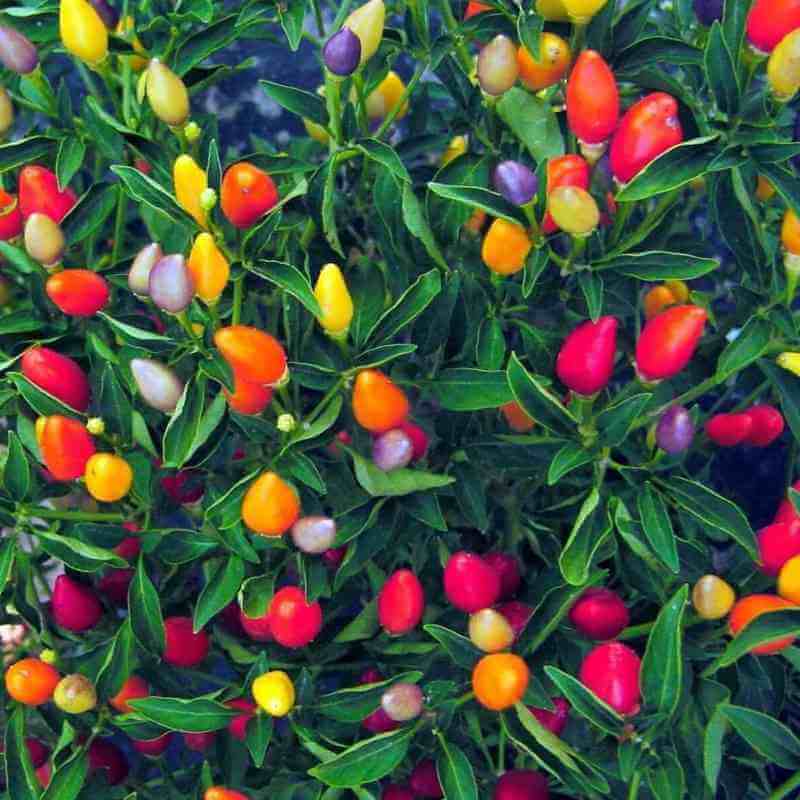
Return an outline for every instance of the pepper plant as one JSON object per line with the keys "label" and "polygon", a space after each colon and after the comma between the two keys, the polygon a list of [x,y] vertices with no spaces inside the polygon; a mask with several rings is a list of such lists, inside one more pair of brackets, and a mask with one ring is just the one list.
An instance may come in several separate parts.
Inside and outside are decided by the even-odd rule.
{"label": "pepper plant", "polygon": [[[199,798],[221,800],[652,798],[790,798],[799,792],[800,522],[800,341],[795,296],[800,268],[800,126],[794,124],[800,73],[800,3],[795,0],[486,0],[219,2],[215,0],[16,0],[0,10],[0,214],[1,598],[4,658],[4,797],[16,800]],[[232,141],[203,101],[224,80],[226,103],[256,91],[291,115],[295,133],[283,144],[253,124],[246,142]],[[284,48],[286,73],[253,82],[253,62],[238,59],[243,39]],[[318,64],[318,84],[298,86],[292,63]],[[735,468],[756,474],[750,495],[736,489]]]}

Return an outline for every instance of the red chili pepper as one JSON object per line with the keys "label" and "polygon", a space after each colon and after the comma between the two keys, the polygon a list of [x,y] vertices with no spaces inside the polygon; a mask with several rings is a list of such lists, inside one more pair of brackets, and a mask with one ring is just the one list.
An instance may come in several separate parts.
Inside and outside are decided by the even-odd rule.
{"label": "red chili pepper", "polygon": [[585,657],[580,669],[580,681],[599,698],[616,710],[621,715],[627,716],[637,714],[640,708],[641,694],[639,683],[641,664],[639,656],[630,648],[618,642],[610,642],[596,647]]}
{"label": "red chili pepper", "polygon": [[77,201],[77,197],[71,188],[59,189],[56,175],[50,170],[44,167],[36,165],[24,166],[20,173],[18,184],[19,205],[23,218],[27,219],[30,215],[37,212],[45,214],[55,222],[60,223]]}
{"label": "red chili pepper", "polygon": [[747,440],[753,427],[753,421],[747,413],[723,413],[716,415],[707,421],[705,427],[706,435],[716,444],[722,447],[733,447]]}
{"label": "red chili pepper", "polygon": [[766,447],[773,443],[783,432],[785,425],[783,416],[777,408],[767,404],[760,404],[752,407],[744,412],[752,421],[752,428],[746,440],[748,444],[758,447]]}
{"label": "red chili pepper", "polygon": [[764,53],[770,53],[785,36],[800,27],[800,0],[755,0],[748,15],[746,28],[748,41],[758,50]]}
{"label": "red chili pepper", "polygon": [[610,162],[613,176],[625,184],[666,150],[683,141],[683,132],[679,118],[677,101],[671,96],[662,92],[655,92],[646,96],[630,107],[623,117],[612,139],[610,150]]}
{"label": "red chili pepper", "polygon": [[401,635],[409,632],[417,626],[422,618],[425,607],[425,599],[422,585],[416,576],[409,569],[401,569],[392,574],[382,588],[378,597],[378,615],[379,621],[384,630],[393,635]]}
{"label": "red chili pepper", "polygon": [[589,144],[601,144],[609,138],[616,127],[619,116],[619,96],[616,82],[613,72],[601,55],[594,50],[584,50],[578,58],[568,79],[566,95],[567,120],[570,129],[580,141]]}
{"label": "red chili pepper", "polygon": [[470,552],[460,551],[451,556],[444,570],[444,587],[447,598],[452,605],[465,612],[472,613],[490,607],[499,599],[501,591],[500,575],[482,556]]}
{"label": "red chili pepper", "polygon": [[322,628],[323,618],[321,607],[318,601],[309,602],[304,591],[296,586],[288,586],[279,590],[274,596],[269,607],[270,629],[276,641],[283,646],[293,649],[305,646],[314,640]]}
{"label": "red chili pepper", "polygon": [[491,10],[491,7],[476,0],[470,0],[467,6],[464,16],[464,20],[467,20],[476,15]]}
{"label": "red chili pepper", "polygon": [[22,214],[16,197],[0,189],[0,240],[5,241],[18,237],[22,234],[23,226]]}
{"label": "red chili pepper", "polygon": [[51,394],[66,404],[80,412],[85,412],[89,405],[91,391],[87,376],[78,364],[72,359],[46,347],[35,347],[25,352],[20,361],[23,375],[42,390]]}
{"label": "red chili pepper", "polygon": [[77,420],[59,415],[53,415],[46,418],[39,443],[45,467],[57,481],[70,481],[83,477],[87,462],[95,452],[94,442],[84,425]]}
{"label": "red chili pepper", "polygon": [[[774,521],[775,523],[782,522],[800,521],[800,516],[795,510],[794,506],[788,497],[784,497],[779,506]],[[792,488],[796,491],[800,491],[800,479],[793,484]]]}
{"label": "red chili pepper", "polygon": [[682,370],[690,360],[702,335],[707,317],[705,309],[692,305],[684,305],[671,307],[649,320],[642,331],[636,346],[636,366],[639,374],[645,381],[654,381],[671,378]]}
{"label": "red chili pepper", "polygon": [[92,316],[106,305],[110,294],[108,284],[104,278],[91,270],[79,269],[65,269],[49,277],[46,283],[46,292],[51,301],[65,314],[69,316],[84,317]]}
{"label": "red chili pepper", "polygon": [[55,580],[52,598],[52,610],[53,618],[57,625],[73,632],[83,632],[96,626],[103,614],[103,608],[94,591],[83,584],[77,582],[64,573]]}
{"label": "red chili pepper", "polygon": [[602,390],[608,383],[613,372],[618,322],[616,318],[610,316],[600,317],[597,322],[586,321],[573,330],[564,341],[557,358],[556,371],[561,382],[574,392],[583,395],[592,395]]}
{"label": "red chili pepper", "polygon": [[628,610],[618,593],[606,588],[598,587],[586,590],[570,609],[569,619],[579,632],[588,638],[600,641],[604,641],[615,638],[624,629],[628,626],[630,617]]}
{"label": "red chili pepper", "polygon": [[[547,164],[547,194],[559,186],[573,186],[587,190],[589,189],[591,179],[589,163],[582,157],[574,154],[570,154],[550,159]],[[543,232],[549,235],[559,230],[548,210],[545,214],[542,224]]]}
{"label": "red chili pepper", "polygon": [[783,566],[787,561],[800,553],[800,521],[792,521],[791,522],[775,523],[760,530],[757,534],[762,571],[766,574],[772,576],[777,576]]}

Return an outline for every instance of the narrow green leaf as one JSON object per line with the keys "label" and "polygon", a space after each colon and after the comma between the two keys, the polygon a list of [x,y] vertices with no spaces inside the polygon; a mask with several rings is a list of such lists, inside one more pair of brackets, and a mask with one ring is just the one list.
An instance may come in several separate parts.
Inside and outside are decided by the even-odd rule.
{"label": "narrow green leaf", "polygon": [[544,427],[557,432],[569,432],[574,429],[576,423],[570,412],[546,386],[541,377],[529,373],[521,363],[516,353],[512,353],[507,370],[507,378],[509,387],[515,399],[531,418]]}
{"label": "narrow green leaf", "polygon": [[743,739],[769,762],[788,769],[796,770],[800,769],[800,741],[788,727],[769,715],[756,710],[736,705],[724,704],[718,709]]}
{"label": "narrow green leaf", "polygon": [[242,584],[245,574],[244,560],[236,556],[223,558],[210,576],[198,598],[195,607],[193,623],[194,632],[200,631],[208,622],[228,605],[236,596]]}
{"label": "narrow green leaf", "polygon": [[638,494],[638,508],[643,530],[655,553],[672,572],[677,574],[680,568],[676,538],[666,505],[661,495],[657,493],[650,482],[646,482],[643,491]]}
{"label": "narrow green leaf", "polygon": [[478,800],[478,790],[473,769],[468,758],[461,749],[447,741],[443,736],[438,736],[441,750],[436,762],[437,773],[446,800]]}
{"label": "narrow green leaf", "polygon": [[285,262],[261,260],[254,265],[248,266],[249,271],[278,286],[296,299],[312,314],[316,317],[321,316],[322,312],[309,281],[299,269]]}
{"label": "narrow green leaf", "polygon": [[128,603],[131,626],[135,636],[144,648],[157,655],[161,655],[165,646],[165,638],[163,618],[158,593],[145,571],[144,560],[141,556],[129,590]]}
{"label": "narrow green leaf", "polygon": [[154,696],[130,701],[130,705],[144,718],[169,730],[193,733],[211,732],[225,728],[233,718],[240,714],[239,710],[229,708],[221,703],[206,698],[196,697],[188,699]]}

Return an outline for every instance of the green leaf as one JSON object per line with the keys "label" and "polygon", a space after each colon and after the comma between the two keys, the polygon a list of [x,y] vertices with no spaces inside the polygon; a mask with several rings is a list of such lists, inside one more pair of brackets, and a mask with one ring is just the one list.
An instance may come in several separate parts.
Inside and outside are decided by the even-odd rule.
{"label": "green leaf", "polygon": [[128,603],[131,627],[136,638],[143,647],[156,655],[162,655],[165,645],[165,637],[164,626],[159,596],[145,569],[143,555],[139,561],[137,568],[129,588]]}
{"label": "green leaf", "polygon": [[224,395],[220,392],[206,409],[205,406],[205,380],[202,376],[188,382],[165,431],[162,444],[163,452],[163,467],[168,468],[181,468],[209,438],[220,423],[225,413],[226,405]]}
{"label": "green leaf", "polygon": [[779,395],[781,403],[781,408],[792,433],[796,440],[800,440],[800,378],[777,366],[770,362],[761,359],[759,366]]}
{"label": "green leaf", "polygon": [[375,497],[390,496],[396,497],[446,486],[452,484],[455,479],[447,475],[430,473],[422,470],[402,468],[388,472],[382,471],[370,461],[364,458],[354,451],[350,450],[350,454],[353,458],[356,478],[358,482],[366,492]]}
{"label": "green leaf", "polygon": [[272,261],[260,260],[256,264],[246,267],[249,271],[275,284],[299,301],[308,311],[316,317],[321,316],[322,312],[309,281],[301,271],[290,264],[279,261]]}
{"label": "green leaf", "polygon": [[208,57],[228,45],[236,39],[238,30],[237,26],[238,14],[223,17],[210,25],[201,26],[197,32],[192,34],[182,42],[175,56],[172,68],[179,76],[184,76],[189,70],[198,65]]}
{"label": "green leaf", "polygon": [[209,699],[200,697],[186,699],[167,697],[152,696],[130,701],[130,705],[144,718],[169,730],[193,733],[204,733],[223,729],[241,712]]}
{"label": "green leaf", "polygon": [[506,342],[501,321],[496,317],[492,316],[483,320],[480,325],[476,347],[476,360],[479,367],[488,370],[494,370],[500,368],[505,360],[506,348]]}
{"label": "green leaf", "polygon": [[359,354],[352,366],[359,370],[377,367],[407,355],[414,353],[417,349],[417,345],[413,344],[388,344],[371,348]]}
{"label": "green leaf", "polygon": [[256,713],[248,722],[246,728],[246,738],[245,742],[254,764],[255,768],[261,768],[263,764],[273,733],[274,725],[274,721],[272,717],[264,713]]}
{"label": "green leaf", "polygon": [[165,336],[138,328],[119,321],[103,312],[100,312],[96,315],[101,318],[118,334],[124,339],[128,340],[135,344],[143,342],[148,342],[174,345],[173,340]]}
{"label": "green leaf", "polygon": [[758,162],[758,172],[772,184],[778,194],[784,201],[796,214],[800,215],[800,187],[794,172],[790,172],[780,166],[766,162]]}
{"label": "green leaf", "polygon": [[379,623],[377,609],[377,598],[368,603],[357,616],[340,631],[334,639],[335,643],[345,643],[364,640],[373,638],[380,628]]}
{"label": "green leaf", "polygon": [[755,750],[771,763],[776,764],[786,769],[796,770],[800,769],[800,741],[788,727],[769,715],[753,709],[723,703],[718,709],[730,723],[737,733]]}
{"label": "green leaf", "polygon": [[439,740],[441,750],[436,762],[437,774],[446,800],[478,800],[478,790],[473,769],[469,760],[463,751],[455,745],[448,743],[446,739],[440,735]]}
{"label": "green leaf", "polygon": [[468,638],[443,626],[435,624],[428,624],[423,626],[423,630],[440,644],[445,652],[458,667],[471,671],[484,654]]}
{"label": "green leaf", "polygon": [[45,530],[37,530],[36,534],[40,542],[42,549],[55,558],[64,562],[74,570],[90,573],[96,572],[106,567],[125,568],[128,563],[111,550],[93,545],[76,538]]}
{"label": "green leaf", "polygon": [[264,80],[260,80],[260,85],[267,95],[281,106],[291,112],[325,127],[328,122],[328,117],[324,102],[318,95],[292,87]]}
{"label": "green leaf", "polygon": [[430,182],[427,187],[436,195],[468,206],[482,210],[494,217],[504,219],[516,224],[526,225],[527,221],[523,214],[513,205],[498,193],[478,186],[460,185],[450,185],[434,182]]}
{"label": "green leaf", "polygon": [[56,768],[52,775],[46,790],[42,796],[42,800],[75,800],[80,793],[89,771],[89,759],[86,753],[79,751],[73,754],[68,760]]}
{"label": "green leaf", "polygon": [[6,785],[8,797],[17,800],[38,800],[41,793],[41,788],[35,773],[29,752],[25,740],[25,707],[20,705],[12,713],[6,724],[4,742]]}
{"label": "green leaf", "polygon": [[638,494],[637,502],[643,530],[647,539],[658,557],[676,575],[680,569],[676,538],[666,505],[663,499],[650,482],[646,482],[643,491]]}
{"label": "green leaf", "polygon": [[550,464],[547,475],[547,484],[551,486],[557,484],[563,476],[576,469],[594,460],[594,454],[584,449],[583,446],[576,442],[568,442],[557,452]]}
{"label": "green leaf", "polygon": [[718,707],[712,715],[704,731],[703,752],[703,766],[706,783],[715,795],[717,791],[718,780],[722,765],[723,753],[722,749],[723,741],[728,729],[728,724],[723,714],[721,707]]}
{"label": "green leaf", "polygon": [[389,679],[374,683],[359,685],[320,696],[313,708],[319,713],[331,719],[345,723],[359,723],[379,707],[383,693],[391,686],[397,683],[418,683],[423,676],[423,672],[414,671],[401,673]]}
{"label": "green leaf", "polygon": [[550,252],[548,247],[541,247],[531,250],[526,260],[523,277],[522,288],[523,297],[527,299],[533,292],[540,276],[544,271],[550,262]]}
{"label": "green leaf", "polygon": [[674,477],[662,487],[671,495],[676,503],[701,522],[731,537],[741,545],[755,562],[759,560],[758,548],[753,530],[742,511],[733,503],[702,484],[684,478]]}
{"label": "green leaf", "polygon": [[727,344],[720,356],[717,365],[717,376],[721,379],[726,378],[742,370],[759,359],[766,351],[770,342],[772,328],[768,321],[762,317],[753,316],[748,320],[735,339]]}
{"label": "green leaf", "polygon": [[372,138],[361,140],[358,144],[358,148],[370,159],[380,164],[391,172],[396,178],[406,181],[410,180],[409,173],[402,161],[396,150],[389,145],[377,139]]}
{"label": "green leaf", "polygon": [[724,241],[731,250],[738,265],[751,274],[757,275],[766,259],[763,238],[760,229],[760,217],[757,213],[749,196],[749,191],[739,170],[733,169],[727,172],[716,175],[709,183],[710,206],[714,220]]}
{"label": "green leaf", "polygon": [[453,474],[456,482],[453,490],[455,498],[466,520],[478,530],[487,531],[489,524],[486,493],[484,482],[484,477],[475,465],[468,462],[460,462],[453,465]]}
{"label": "green leaf", "polygon": [[498,115],[508,126],[517,138],[529,151],[537,163],[550,158],[564,154],[564,143],[556,116],[550,104],[519,87],[514,87],[502,95],[495,106]]}
{"label": "green leaf", "polygon": [[624,723],[623,719],[613,709],[598,698],[577,679],[565,672],[553,666],[545,666],[544,670],[546,675],[557,687],[570,704],[573,710],[585,718],[594,726],[611,736],[618,737]]}
{"label": "green leaf", "polygon": [[42,136],[32,136],[0,146],[0,173],[6,173],[19,167],[46,159],[55,151],[57,140]]}
{"label": "green leaf", "polygon": [[132,435],[132,406],[128,395],[123,388],[111,363],[105,363],[102,368],[99,391],[100,415],[106,423],[107,432],[111,434],[118,434],[125,443],[130,442]]}
{"label": "green leaf", "polygon": [[366,341],[378,344],[390,340],[398,333],[406,329],[431,303],[441,291],[441,276],[437,270],[432,270],[420,276],[398,299],[392,306],[383,313],[367,336]]}
{"label": "green leaf", "polygon": [[641,670],[641,686],[644,700],[651,709],[669,718],[674,715],[681,697],[683,682],[683,619],[688,599],[688,586],[684,584],[661,610],[649,635]]}
{"label": "green leaf", "polygon": [[56,160],[56,175],[59,188],[63,190],[82,166],[86,152],[86,147],[82,140],[76,136],[67,136],[60,142]]}
{"label": "green leaf", "polygon": [[475,411],[496,408],[514,399],[505,374],[501,371],[490,371],[468,368],[454,368],[442,371],[428,387],[443,409],[451,411]]}
{"label": "green leaf", "polygon": [[264,616],[274,595],[275,583],[275,577],[272,573],[249,578],[242,583],[238,591],[239,604],[243,612],[251,618],[258,618]]}
{"label": "green leaf", "polygon": [[30,492],[32,479],[30,466],[23,446],[17,434],[9,430],[7,441],[8,453],[3,472],[3,486],[15,501],[20,502],[24,500]]}
{"label": "green leaf", "polygon": [[420,240],[428,254],[436,264],[444,270],[448,271],[448,266],[431,230],[424,207],[416,196],[410,183],[404,182],[402,186],[402,215],[405,226],[412,235]]}
{"label": "green leaf", "polygon": [[611,404],[600,412],[597,416],[597,426],[600,433],[600,440],[603,445],[609,447],[617,447],[625,441],[633,425],[642,414],[652,398],[652,394],[640,393]]}
{"label": "green leaf", "polygon": [[16,552],[16,543],[14,539],[10,538],[5,538],[0,544],[0,595],[5,588],[12,574]]}
{"label": "green leaf", "polygon": [[236,596],[242,584],[245,574],[244,560],[236,556],[231,556],[220,559],[207,581],[197,600],[194,613],[193,628],[195,632],[200,631],[208,622],[228,605]]}
{"label": "green leaf", "polygon": [[172,223],[184,226],[189,225],[196,228],[196,222],[177,202],[171,193],[134,167],[119,165],[111,165],[111,171],[118,176],[131,196],[155,211],[169,218]]}
{"label": "green leaf", "polygon": [[355,744],[333,758],[309,770],[309,775],[329,786],[343,788],[359,786],[377,781],[394,770],[406,757],[411,740],[417,732],[417,726],[411,725],[390,733],[378,735]]}
{"label": "green leaf", "polygon": [[66,405],[52,395],[40,389],[25,378],[21,373],[9,372],[6,376],[14,385],[24,401],[40,416],[47,416],[58,414],[74,418],[81,416],[76,410]]}
{"label": "green leaf", "polygon": [[98,695],[102,699],[107,699],[116,695],[134,670],[136,663],[136,644],[130,622],[127,618],[120,626],[115,635],[109,644],[107,655],[99,670],[95,681]]}
{"label": "green leaf", "polygon": [[520,42],[535,60],[540,60],[540,39],[545,23],[544,17],[531,10],[521,9],[517,19],[517,30],[518,38]]}
{"label": "green leaf", "polygon": [[736,67],[733,55],[724,35],[722,27],[716,20],[711,27],[705,51],[704,64],[709,86],[716,100],[717,104],[722,111],[729,114],[735,114],[739,108],[740,96],[740,89]]}
{"label": "green leaf", "polygon": [[623,275],[645,281],[662,281],[675,279],[690,280],[703,276],[719,267],[719,262],[712,258],[707,258],[689,254],[657,251],[648,251],[639,253],[630,253],[613,257],[607,260],[596,262],[599,269],[611,269]]}
{"label": "green leaf", "polygon": [[716,137],[708,136],[686,141],[672,147],[651,162],[617,193],[616,198],[617,202],[630,202],[646,199],[676,189],[689,183],[706,172],[711,162],[718,152],[718,148],[712,144]]}
{"label": "green leaf", "polygon": [[679,759],[675,752],[671,750],[659,753],[660,761],[658,765],[646,769],[647,783],[655,800],[682,800],[686,795],[686,782],[684,772]]}
{"label": "green leaf", "polygon": [[576,422],[570,412],[546,386],[542,378],[527,371],[520,361],[516,353],[512,353],[507,370],[507,378],[513,397],[531,418],[544,427],[555,432],[570,432],[574,429]]}
{"label": "green leaf", "polygon": [[306,0],[289,0],[289,2],[277,6],[279,20],[282,28],[286,36],[291,51],[295,53],[298,49],[302,38],[304,17],[306,12]]}
{"label": "green leaf", "polygon": [[582,585],[587,582],[594,558],[602,545],[611,533],[612,529],[611,523],[604,511],[597,488],[594,487],[582,504],[574,523],[569,537],[561,552],[558,562],[562,574],[568,583],[574,586]]}
{"label": "green leaf", "polygon": [[658,61],[675,65],[683,65],[700,66],[703,61],[703,54],[699,49],[679,39],[662,36],[651,36],[640,39],[635,43],[621,52],[614,60],[615,70],[631,72]]}

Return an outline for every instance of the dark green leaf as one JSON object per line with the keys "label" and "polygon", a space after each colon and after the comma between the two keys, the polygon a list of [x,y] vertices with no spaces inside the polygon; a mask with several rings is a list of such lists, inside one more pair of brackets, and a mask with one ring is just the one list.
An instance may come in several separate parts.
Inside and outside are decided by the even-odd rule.
{"label": "dark green leaf", "polygon": [[452,411],[474,411],[498,407],[514,399],[504,371],[489,371],[466,368],[455,368],[442,371],[434,382],[429,385],[429,389],[444,409]]}
{"label": "dark green leaf", "polygon": [[724,704],[719,707],[719,711],[727,719],[738,734],[755,750],[770,762],[791,770],[800,770],[800,741],[787,726],[770,716],[759,711],[735,705]]}
{"label": "dark green leaf", "polygon": [[275,284],[298,300],[312,314],[317,317],[321,316],[322,312],[309,281],[301,271],[290,264],[279,261],[267,261],[261,260],[254,265],[247,267],[251,272]]}
{"label": "dark green leaf", "polygon": [[497,218],[501,218],[517,224],[527,225],[524,215],[514,206],[498,193],[482,187],[463,185],[453,185],[432,182],[427,185],[433,193],[441,197],[461,203],[470,207],[480,209]]}
{"label": "dark green leaf", "polygon": [[86,152],[86,147],[82,140],[76,136],[67,136],[60,142],[56,160],[56,174],[59,187],[62,189],[67,186],[72,178],[82,166]]}
{"label": "dark green leaf", "polygon": [[439,488],[452,484],[455,479],[447,475],[430,473],[422,470],[402,468],[388,472],[382,471],[371,462],[354,451],[350,451],[353,458],[356,478],[361,487],[372,496],[403,496],[416,492]]}
{"label": "dark green leaf", "polygon": [[152,696],[130,701],[130,705],[144,718],[173,731],[200,733],[224,729],[241,711],[230,708],[218,702],[200,697],[185,699],[167,697]]}
{"label": "dark green leaf", "polygon": [[200,631],[208,622],[228,605],[236,596],[242,584],[245,574],[244,561],[236,556],[229,556],[219,561],[206,583],[197,600],[194,613],[193,626],[195,632]]}
{"label": "dark green leaf", "polygon": [[594,455],[576,442],[568,442],[557,452],[550,464],[547,475],[547,483],[551,486],[557,484],[563,476],[576,469],[594,460]]}
{"label": "dark green leaf", "polygon": [[598,698],[578,680],[574,677],[553,666],[545,666],[544,670],[549,679],[555,683],[561,693],[571,705],[573,710],[585,718],[593,725],[609,735],[618,737],[623,725],[623,719],[610,707]]}
{"label": "dark green leaf", "polygon": [[655,553],[672,572],[678,574],[680,567],[677,548],[677,541],[664,499],[655,490],[650,482],[646,482],[643,491],[638,494],[638,508],[643,530]]}
{"label": "dark green leaf", "polygon": [[711,28],[707,42],[704,59],[705,69],[709,85],[719,107],[724,113],[735,114],[738,110],[740,98],[740,90],[734,57],[724,35],[722,27],[719,22],[715,21]]}
{"label": "dark green leaf", "polygon": [[366,341],[378,344],[390,340],[399,332],[405,329],[424,311],[441,291],[441,276],[437,270],[432,270],[420,276],[377,321],[375,325],[367,336]]}
{"label": "dark green leaf", "polygon": [[441,750],[436,762],[438,777],[446,800],[478,800],[478,790],[473,769],[469,760],[462,750],[455,745],[448,743],[444,737],[440,735],[439,739]]}
{"label": "dark green leaf", "polygon": [[164,625],[158,592],[149,578],[145,570],[144,559],[141,557],[129,589],[128,602],[131,626],[134,634],[139,642],[144,648],[157,655],[161,655],[165,646]]}
{"label": "dark green leaf", "polygon": [[533,375],[526,370],[515,353],[512,353],[507,370],[508,385],[511,390],[513,397],[531,418],[544,427],[555,432],[568,432],[574,429],[575,421],[571,414],[554,394],[549,390],[540,376]]}
{"label": "dark green leaf", "polygon": [[260,85],[267,95],[284,108],[293,113],[324,126],[328,124],[328,117],[324,102],[318,95],[289,86],[261,80]]}
{"label": "dark green leaf", "polygon": [[541,161],[564,153],[564,144],[558,122],[550,104],[519,87],[514,87],[503,94],[495,106],[497,113],[515,135],[529,151],[537,163]]}
{"label": "dark green leaf", "polygon": [[30,491],[32,478],[30,466],[23,445],[15,432],[9,430],[7,442],[8,452],[3,474],[3,486],[15,501],[20,502],[24,500]]}
{"label": "dark green leaf", "polygon": [[483,654],[467,637],[440,625],[432,624],[423,625],[424,631],[436,640],[455,664],[463,669],[472,670]]}
{"label": "dark green leaf", "polygon": [[256,768],[261,768],[263,764],[265,756],[273,734],[274,722],[273,718],[263,713],[257,713],[248,721],[246,729],[246,745]]}
{"label": "dark green leaf", "polygon": [[719,267],[719,262],[712,258],[701,257],[689,254],[655,251],[631,253],[614,257],[608,261],[600,261],[600,269],[612,269],[623,275],[645,281],[656,281],[676,279],[689,280],[703,276]]}
{"label": "dark green leaf", "polygon": [[20,705],[13,712],[7,721],[5,729],[4,746],[6,773],[6,786],[8,797],[17,800],[38,800],[41,793],[41,788],[35,773],[29,752],[25,740],[25,707]]}

